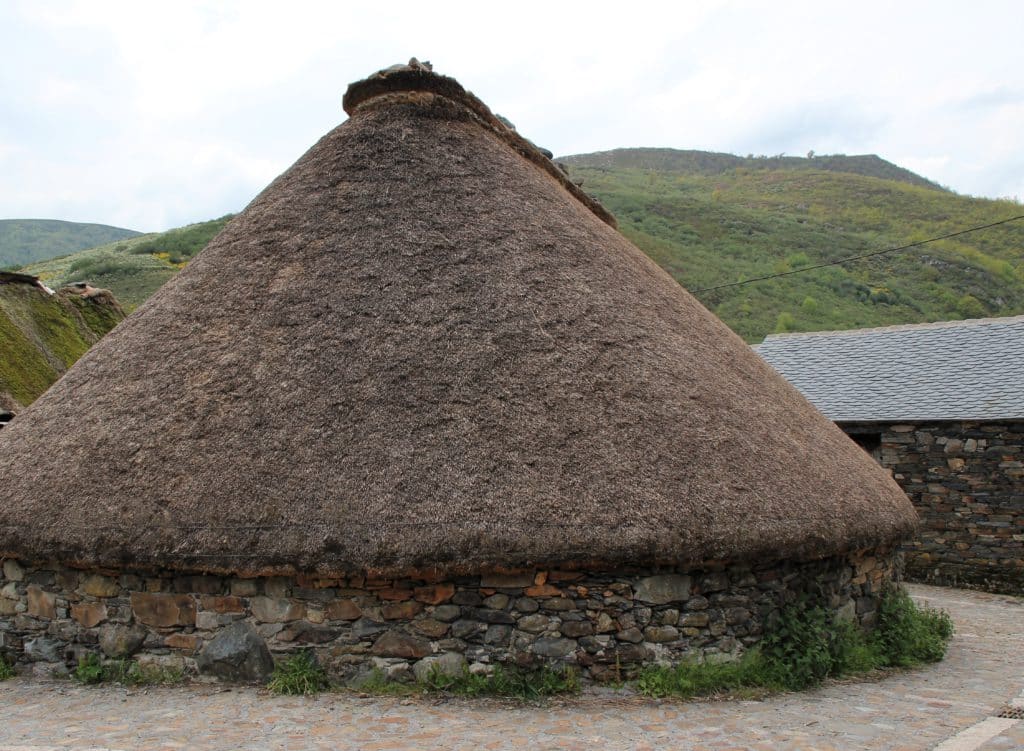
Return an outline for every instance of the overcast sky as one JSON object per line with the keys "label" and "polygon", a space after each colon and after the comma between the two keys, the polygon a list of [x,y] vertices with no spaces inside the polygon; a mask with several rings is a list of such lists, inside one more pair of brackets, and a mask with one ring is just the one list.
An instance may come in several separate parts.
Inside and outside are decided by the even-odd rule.
{"label": "overcast sky", "polygon": [[587,3],[303,2],[245,2],[0,0],[0,218],[51,218],[105,223],[151,232],[239,210],[323,134],[345,118],[340,103],[346,84],[413,55],[433,61],[435,71],[454,76],[532,140],[560,155],[631,146],[659,146],[757,154],[874,153],[965,194],[1024,198],[1024,9],[1018,0],[955,2],[766,2]]}

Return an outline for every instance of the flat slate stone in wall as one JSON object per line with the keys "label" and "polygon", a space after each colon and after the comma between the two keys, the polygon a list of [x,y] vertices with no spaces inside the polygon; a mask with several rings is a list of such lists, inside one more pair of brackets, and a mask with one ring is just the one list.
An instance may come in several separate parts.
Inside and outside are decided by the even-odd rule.
{"label": "flat slate stone in wall", "polygon": [[[937,422],[929,423],[877,425],[880,443],[874,453],[882,465],[892,470],[895,479],[909,495],[922,519],[918,538],[905,546],[906,572],[909,579],[945,585],[967,586],[1020,595],[1024,592],[1024,422]],[[868,427],[841,426],[855,436],[864,434]]]}
{"label": "flat slate stone in wall", "polygon": [[[574,664],[587,679],[606,680],[633,675],[640,664],[698,657],[732,659],[757,642],[781,607],[805,592],[839,615],[870,627],[875,617],[875,601],[884,584],[892,578],[895,558],[889,551],[860,552],[841,558],[753,567],[718,565],[700,570],[639,570],[616,573],[534,570],[445,580],[292,577],[241,579],[215,576],[155,575],[142,572],[82,572],[52,564],[31,566],[9,559],[0,578],[0,651],[19,663],[33,664],[34,671],[65,671],[88,651],[112,658],[132,656],[190,672],[226,661],[248,667],[247,655],[235,648],[227,658],[224,642],[250,643],[256,653],[265,645],[273,657],[309,648],[336,680],[357,682],[378,669],[395,680],[425,675],[435,667],[446,671],[489,671],[497,662],[525,667],[553,664]],[[260,654],[251,655],[256,668],[238,675],[266,675],[266,661]],[[237,631],[245,640],[228,638]]]}

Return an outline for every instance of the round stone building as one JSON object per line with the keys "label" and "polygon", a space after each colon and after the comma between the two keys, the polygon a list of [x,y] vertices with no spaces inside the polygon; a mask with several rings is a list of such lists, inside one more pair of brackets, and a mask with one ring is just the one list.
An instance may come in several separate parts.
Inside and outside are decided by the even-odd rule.
{"label": "round stone building", "polygon": [[773,611],[803,592],[846,617],[871,625],[877,593],[893,573],[895,544],[915,527],[915,511],[893,480],[722,323],[616,230],[614,219],[536,148],[454,81],[415,63],[389,69],[350,86],[343,103],[350,116],[272,183],[179,274],[86,354],[62,379],[0,432],[0,650],[16,662],[58,668],[91,651],[243,679],[265,678],[274,657],[308,647],[337,679],[351,679],[377,668],[398,679],[431,666],[573,664],[595,679],[648,662],[740,651],[756,643]]}

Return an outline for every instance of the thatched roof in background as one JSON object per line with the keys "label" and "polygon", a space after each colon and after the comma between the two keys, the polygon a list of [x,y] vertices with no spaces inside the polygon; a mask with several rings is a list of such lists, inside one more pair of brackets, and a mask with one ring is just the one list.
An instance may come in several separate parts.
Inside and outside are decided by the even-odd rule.
{"label": "thatched roof in background", "polygon": [[355,85],[345,99],[352,118],[326,136],[250,204],[191,264],[89,352],[65,377],[0,433],[0,555],[53,556],[88,564],[130,564],[224,571],[474,569],[553,563],[645,564],[722,558],[813,557],[898,538],[912,529],[915,512],[893,481],[712,314],[604,221],[599,208],[453,80],[405,68]]}
{"label": "thatched roof in background", "polygon": [[111,292],[86,285],[65,286],[54,292],[36,276],[0,271],[0,410],[16,412],[31,402],[57,380],[90,347],[126,316]]}

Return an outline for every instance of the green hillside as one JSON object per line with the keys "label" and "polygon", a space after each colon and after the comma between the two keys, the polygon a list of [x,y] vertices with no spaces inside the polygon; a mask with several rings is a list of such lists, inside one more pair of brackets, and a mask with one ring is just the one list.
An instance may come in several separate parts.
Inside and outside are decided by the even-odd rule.
{"label": "green hillside", "polygon": [[21,219],[0,220],[0,268],[14,267],[71,253],[103,244],[138,236],[140,232],[99,224],[79,223],[55,220]]}
{"label": "green hillside", "polygon": [[808,157],[752,155],[742,157],[728,153],[660,148],[628,148],[559,158],[558,161],[574,166],[619,169],[638,169],[710,175],[716,175],[742,168],[757,170],[810,170],[846,173],[902,182],[945,192],[950,192],[938,184],[874,155],[815,155],[811,153]]}
{"label": "green hillside", "polygon": [[[621,231],[751,343],[772,332],[839,329],[972,317],[1024,314],[1024,221],[886,256],[747,285],[703,292],[703,288],[798,268],[924,239],[1024,213],[1022,204],[961,196],[876,156],[752,157],[666,149],[623,149],[560,159],[618,218]],[[52,286],[83,280],[112,290],[129,310],[138,305],[179,269],[221,229],[230,216],[160,234],[128,239],[26,267]]]}
{"label": "green hillside", "polygon": [[39,277],[51,287],[77,282],[86,281],[95,286],[110,289],[127,310],[133,310],[179,270],[220,231],[233,215],[227,215],[218,219],[191,225],[158,234],[144,235],[121,241],[113,242],[69,255],[29,265],[24,270]]}
{"label": "green hillside", "polygon": [[0,353],[0,410],[14,409],[29,404],[52,384],[92,345],[124,318],[124,313],[109,292],[92,289],[64,288],[53,294],[32,282],[31,278],[0,272]]}
{"label": "green hillside", "polygon": [[878,258],[747,285],[706,292],[697,290],[899,245],[1024,213],[1022,204],[959,196],[877,157],[751,158],[663,149],[628,149],[562,158],[573,174],[618,217],[621,231],[751,343],[772,332],[839,329],[961,318],[1024,314],[1024,221],[1018,222]]}

